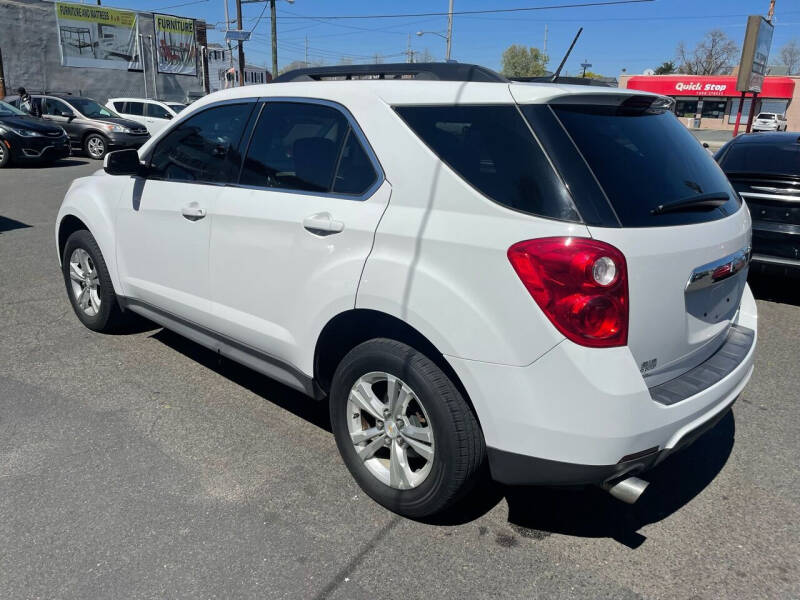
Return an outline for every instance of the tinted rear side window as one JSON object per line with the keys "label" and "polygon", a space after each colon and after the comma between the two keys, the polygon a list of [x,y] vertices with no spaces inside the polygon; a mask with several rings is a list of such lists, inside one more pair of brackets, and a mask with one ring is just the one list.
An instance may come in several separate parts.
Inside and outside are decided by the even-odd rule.
{"label": "tinted rear side window", "polygon": [[253,134],[241,174],[240,183],[247,185],[317,192],[328,192],[331,188],[340,152],[349,128],[347,120],[341,112],[330,107],[313,104],[286,102],[268,102],[264,108]]}
{"label": "tinted rear side window", "polygon": [[752,143],[743,142],[731,144],[722,159],[721,165],[726,173],[748,173],[790,175],[795,176],[800,175],[800,143],[783,144],[767,143]]}
{"label": "tinted rear side window", "polygon": [[[686,224],[712,221],[737,212],[740,204],[726,177],[709,154],[671,112],[665,110],[627,109],[614,106],[554,105],[553,110],[575,143],[606,194],[623,227],[649,227]],[[731,199],[720,207],[710,210],[687,209],[679,212],[650,213],[658,206],[709,193],[727,193]]]}
{"label": "tinted rear side window", "polygon": [[458,175],[488,198],[506,207],[541,216],[563,220],[578,221],[579,217],[559,179],[516,107],[512,105],[453,105],[449,106],[400,106],[395,110],[441,160],[451,167]]}

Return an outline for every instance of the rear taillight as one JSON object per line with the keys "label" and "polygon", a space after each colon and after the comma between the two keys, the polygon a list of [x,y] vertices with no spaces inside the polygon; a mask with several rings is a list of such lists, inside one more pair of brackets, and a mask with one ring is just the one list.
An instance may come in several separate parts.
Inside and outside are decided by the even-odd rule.
{"label": "rear taillight", "polygon": [[587,238],[559,237],[523,241],[511,246],[508,251],[508,258],[519,277],[536,302],[557,329],[573,342],[589,347],[610,347],[626,345],[628,328],[628,292],[626,263],[622,252],[608,244]]}

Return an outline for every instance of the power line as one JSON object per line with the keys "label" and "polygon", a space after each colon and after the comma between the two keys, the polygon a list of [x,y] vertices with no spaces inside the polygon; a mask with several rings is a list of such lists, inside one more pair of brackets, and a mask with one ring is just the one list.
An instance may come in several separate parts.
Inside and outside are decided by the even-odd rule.
{"label": "power line", "polygon": [[192,5],[208,2],[210,0],[194,0],[182,3],[168,6],[152,9],[148,12],[153,12],[161,10],[165,10],[175,8]]}
{"label": "power line", "polygon": [[265,2],[263,8],[261,12],[257,18],[255,23],[250,31],[251,35],[253,33],[263,17],[267,7],[269,4],[269,2]]}
{"label": "power line", "polygon": [[[608,6],[652,2],[656,0],[611,0],[602,2],[587,2],[572,4],[551,5],[535,7],[524,7],[501,9],[491,9],[460,11],[454,11],[452,15],[466,15],[487,14],[508,13],[547,10],[556,9],[590,7]],[[339,20],[352,19],[373,19],[396,18],[447,16],[449,12],[429,12],[427,13],[413,13],[370,15],[343,15],[321,16],[284,16],[283,19]]]}

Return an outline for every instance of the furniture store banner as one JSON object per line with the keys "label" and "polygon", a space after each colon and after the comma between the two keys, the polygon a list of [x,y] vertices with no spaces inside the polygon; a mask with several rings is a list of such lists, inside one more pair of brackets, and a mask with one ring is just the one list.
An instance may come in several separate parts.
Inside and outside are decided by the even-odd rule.
{"label": "furniture store banner", "polygon": [[157,66],[158,72],[196,76],[197,72],[196,65],[196,50],[195,19],[183,18],[166,15],[154,14],[154,24],[155,28],[158,62]]}
{"label": "furniture store banner", "polygon": [[90,67],[121,70],[140,69],[137,38],[137,16],[135,12],[107,8],[98,6],[56,2],[55,7],[62,66],[75,67]]}

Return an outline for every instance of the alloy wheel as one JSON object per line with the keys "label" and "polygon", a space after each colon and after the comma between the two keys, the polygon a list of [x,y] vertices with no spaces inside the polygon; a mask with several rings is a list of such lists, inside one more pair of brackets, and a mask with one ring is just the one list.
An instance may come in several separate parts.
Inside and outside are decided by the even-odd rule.
{"label": "alloy wheel", "polygon": [[359,378],[352,387],[348,399],[347,409],[349,434],[357,454],[369,472],[381,482],[395,489],[411,489],[420,485],[430,473],[433,463],[435,450],[433,430],[426,410],[419,398],[407,384],[393,375],[383,372],[370,372]]}
{"label": "alloy wheel", "polygon": [[69,260],[69,275],[72,292],[77,304],[84,313],[89,316],[94,316],[98,314],[101,302],[100,295],[100,284],[97,269],[90,255],[82,248],[76,248],[72,253]]}
{"label": "alloy wheel", "polygon": [[95,136],[89,139],[87,143],[87,150],[93,158],[98,158],[104,154],[105,148],[105,144],[101,138]]}

